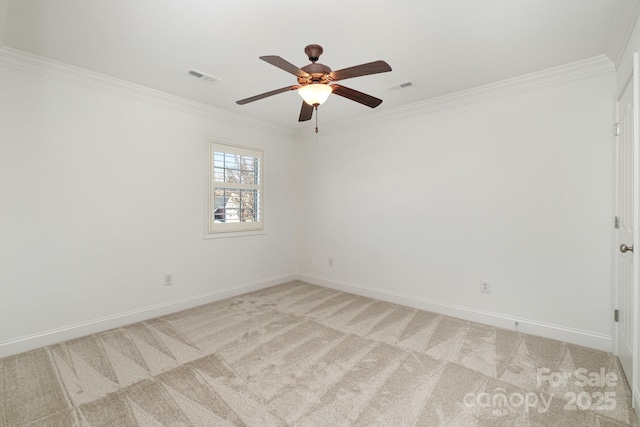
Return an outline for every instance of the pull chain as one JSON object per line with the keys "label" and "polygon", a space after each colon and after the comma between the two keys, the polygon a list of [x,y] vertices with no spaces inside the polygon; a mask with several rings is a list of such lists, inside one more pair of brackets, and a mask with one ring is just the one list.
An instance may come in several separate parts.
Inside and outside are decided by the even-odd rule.
{"label": "pull chain", "polygon": [[318,133],[318,105],[315,105],[315,114],[316,122],[315,133]]}

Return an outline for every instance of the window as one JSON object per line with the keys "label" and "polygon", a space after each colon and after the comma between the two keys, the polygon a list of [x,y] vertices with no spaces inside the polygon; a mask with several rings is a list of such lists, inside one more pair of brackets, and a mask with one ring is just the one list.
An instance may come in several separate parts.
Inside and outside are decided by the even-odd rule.
{"label": "window", "polygon": [[230,232],[254,231],[263,230],[263,211],[262,207],[263,191],[262,184],[263,154],[261,150],[220,143],[211,141],[209,145],[209,197],[208,220],[210,234]]}

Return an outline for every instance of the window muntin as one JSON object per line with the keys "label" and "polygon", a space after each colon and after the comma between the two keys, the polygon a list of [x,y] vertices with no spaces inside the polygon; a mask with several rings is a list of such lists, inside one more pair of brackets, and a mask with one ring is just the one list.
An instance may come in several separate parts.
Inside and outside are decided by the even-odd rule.
{"label": "window muntin", "polygon": [[214,142],[210,142],[210,164],[209,173],[210,177],[209,204],[209,233],[245,231],[263,230],[263,212],[262,205],[263,193],[262,182],[263,154],[261,150]]}

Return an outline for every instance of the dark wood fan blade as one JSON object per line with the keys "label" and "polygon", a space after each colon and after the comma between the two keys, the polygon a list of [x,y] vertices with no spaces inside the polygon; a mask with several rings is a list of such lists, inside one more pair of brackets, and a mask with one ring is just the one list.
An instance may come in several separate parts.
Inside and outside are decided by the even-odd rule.
{"label": "dark wood fan blade", "polygon": [[301,77],[308,77],[309,75],[308,73],[302,70],[298,67],[290,63],[279,56],[270,55],[268,56],[264,56],[258,57],[266,62],[292,74]]}
{"label": "dark wood fan blade", "polygon": [[261,94],[251,97],[236,101],[237,104],[242,105],[258,100],[271,96],[281,93],[293,90],[299,89],[301,87],[298,85],[290,86],[278,89]]}
{"label": "dark wood fan blade", "polygon": [[299,118],[298,122],[306,121],[310,120],[312,117],[314,109],[314,107],[308,104],[304,101],[303,100]]}
{"label": "dark wood fan blade", "polygon": [[391,67],[384,61],[381,60],[368,63],[331,72],[330,75],[333,81],[343,80],[345,79],[367,75],[375,74],[392,71]]}
{"label": "dark wood fan blade", "polygon": [[333,93],[370,107],[375,108],[383,102],[382,100],[361,92],[355,90],[341,85],[335,84],[331,86]]}

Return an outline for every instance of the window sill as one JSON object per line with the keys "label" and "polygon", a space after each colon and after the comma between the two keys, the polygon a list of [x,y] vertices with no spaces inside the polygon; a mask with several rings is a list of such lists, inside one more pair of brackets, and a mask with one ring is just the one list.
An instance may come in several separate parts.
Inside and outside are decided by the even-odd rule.
{"label": "window sill", "polygon": [[260,235],[266,234],[266,230],[254,230],[252,231],[241,231],[227,232],[209,233],[204,235],[203,238],[204,240],[213,239],[227,238],[244,237]]}

